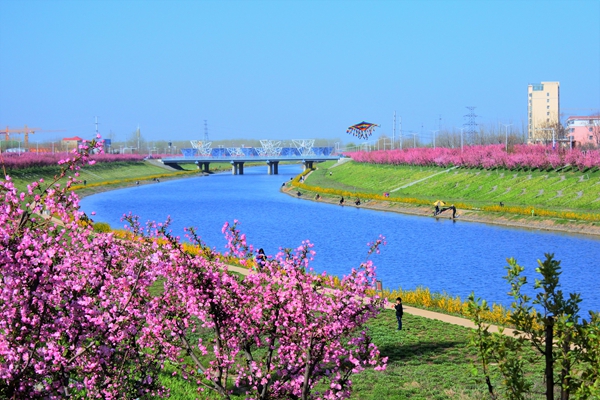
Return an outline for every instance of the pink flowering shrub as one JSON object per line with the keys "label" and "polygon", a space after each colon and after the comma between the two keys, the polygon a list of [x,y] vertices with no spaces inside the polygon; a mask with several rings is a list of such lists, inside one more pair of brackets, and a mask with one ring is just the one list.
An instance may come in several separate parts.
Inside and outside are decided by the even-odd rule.
{"label": "pink flowering shrub", "polygon": [[[54,398],[75,396],[84,392],[83,397],[100,398],[142,397],[150,393],[159,394],[157,376],[160,365],[160,353],[143,350],[137,336],[143,327],[150,298],[148,288],[155,280],[155,266],[158,260],[153,257],[152,244],[117,240],[110,235],[95,235],[82,213],[78,211],[78,197],[65,189],[75,180],[71,177],[63,188],[56,182],[44,188],[44,182],[36,182],[30,185],[27,193],[17,193],[9,177],[0,184],[1,207],[0,219],[0,398]],[[63,176],[69,168],[75,170],[78,162],[88,159],[87,148],[64,163]]]}
{"label": "pink flowering shrub", "polygon": [[[172,238],[168,245],[162,246],[160,258],[174,260],[161,271],[165,280],[163,294],[155,299],[145,331],[147,336],[162,344],[172,361],[179,364],[184,377],[196,381],[200,390],[209,387],[227,398],[233,389],[226,386],[228,377],[235,379],[235,390],[255,399],[311,399],[315,398],[336,399],[349,397],[352,385],[349,376],[369,366],[379,369],[385,368],[386,359],[380,359],[379,351],[361,325],[381,311],[384,300],[372,292],[375,286],[375,269],[369,261],[343,279],[334,290],[334,278],[313,273],[309,270],[309,261],[313,253],[309,242],[305,242],[294,251],[288,249],[271,258],[263,269],[242,279],[228,273],[227,266],[218,261],[187,255],[177,240]],[[224,225],[223,230],[230,243],[231,253],[243,259],[249,258],[253,252],[235,226]],[[209,338],[189,339],[207,329],[214,334]],[[328,388],[319,393],[315,392],[315,386],[325,382]],[[189,238],[201,245],[192,230]],[[209,352],[214,358],[209,361],[201,361]],[[381,238],[371,247],[373,252],[382,242]],[[182,353],[189,357],[183,362]]]}
{"label": "pink flowering shrub", "polygon": [[[70,153],[22,153],[20,154],[0,153],[0,165],[2,165],[8,170],[15,170],[48,166],[56,166],[61,160],[70,155]],[[89,159],[93,160],[100,163],[141,161],[144,159],[145,155],[139,154],[113,154],[99,153],[88,155]]]}
{"label": "pink flowering shrub", "polygon": [[402,150],[397,149],[393,150],[363,151],[348,153],[354,161],[379,164],[430,166],[448,167],[455,166],[471,168],[479,168],[492,169],[496,168],[517,169],[521,168],[546,170],[551,168],[555,169],[565,166],[571,166],[582,171],[593,167],[600,168],[600,150],[590,150],[582,151],[578,149],[565,149],[553,150],[551,145],[547,146],[539,145],[514,145],[507,154],[505,146],[501,145],[473,146],[467,146],[462,149],[438,148],[413,148]]}
{"label": "pink flowering shrub", "polygon": [[[94,232],[86,216],[80,212],[77,195],[69,191],[77,177],[69,177],[63,187],[57,182],[84,162],[91,162],[89,152],[98,145],[93,141],[60,162],[63,168],[56,181],[46,185],[43,181],[31,183],[26,193],[18,193],[9,177],[0,183],[0,397],[5,398],[141,398],[166,396],[169,392],[160,386],[158,376],[167,361],[186,378],[196,381],[199,391],[208,387],[228,399],[233,392],[257,399],[341,399],[349,397],[352,386],[350,376],[368,367],[383,369],[387,365],[362,325],[379,313],[385,300],[374,294],[375,268],[368,260],[337,284],[332,277],[311,271],[312,245],[306,241],[294,251],[286,250],[271,259],[262,270],[242,278],[229,272],[223,261],[232,256],[239,257],[243,265],[253,252],[236,226],[226,224],[223,231],[229,241],[229,252],[222,256],[205,248],[193,229],[189,229],[188,239],[205,250],[200,257],[168,232],[169,222],[142,227],[134,215],[124,216],[131,226],[131,233],[124,238],[118,238],[111,233]],[[371,245],[370,253],[377,250],[383,242],[382,237]],[[150,295],[150,288],[159,285],[164,289],[157,295]]]}

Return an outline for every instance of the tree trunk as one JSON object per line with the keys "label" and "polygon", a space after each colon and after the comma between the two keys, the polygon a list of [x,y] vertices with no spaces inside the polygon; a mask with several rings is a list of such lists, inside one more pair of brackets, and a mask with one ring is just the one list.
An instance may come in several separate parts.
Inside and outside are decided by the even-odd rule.
{"label": "tree trunk", "polygon": [[549,316],[546,321],[545,353],[545,357],[546,367],[545,371],[546,383],[546,400],[553,400],[554,391],[553,370],[553,329],[554,321],[552,316]]}

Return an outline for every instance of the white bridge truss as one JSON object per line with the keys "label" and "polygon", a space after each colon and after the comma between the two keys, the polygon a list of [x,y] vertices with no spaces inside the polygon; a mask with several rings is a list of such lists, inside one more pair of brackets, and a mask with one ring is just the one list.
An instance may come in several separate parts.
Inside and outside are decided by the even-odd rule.
{"label": "white bridge truss", "polygon": [[315,155],[313,148],[315,140],[313,139],[292,139],[293,143],[297,149],[301,156],[306,156]]}
{"label": "white bridge truss", "polygon": [[[254,148],[257,154],[262,157],[276,156],[279,157],[283,151],[283,147],[281,145],[281,141],[269,140],[260,140],[262,147],[258,147]],[[316,155],[313,149],[315,140],[313,139],[293,139],[292,142],[298,151],[300,156],[311,156]],[[190,142],[192,146],[197,152],[198,156],[210,157],[213,149],[211,148],[212,142],[205,142],[198,140],[191,140]],[[242,157],[247,155],[248,148],[245,148],[247,152],[244,152],[244,148],[237,147],[224,148],[230,156],[238,157]]]}
{"label": "white bridge truss", "polygon": [[212,151],[211,144],[212,146],[212,142],[206,142],[194,140],[190,140],[191,144],[193,148],[197,150],[198,154],[202,156],[210,156]]}
{"label": "white bridge truss", "polygon": [[267,140],[260,140],[262,147],[260,148],[256,148],[257,153],[261,156],[278,156],[282,153],[281,141]]}
{"label": "white bridge truss", "polygon": [[238,156],[242,157],[246,155],[240,147],[236,148],[232,147],[233,148],[226,148],[227,152],[231,155],[229,156]]}

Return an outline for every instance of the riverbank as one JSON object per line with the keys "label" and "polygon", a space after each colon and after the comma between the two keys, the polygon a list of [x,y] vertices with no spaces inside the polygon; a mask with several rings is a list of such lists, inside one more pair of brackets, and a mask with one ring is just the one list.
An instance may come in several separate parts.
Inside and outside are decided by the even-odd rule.
{"label": "riverbank", "polygon": [[[344,206],[365,208],[433,218],[433,201],[442,198],[449,204],[457,205],[457,220],[539,231],[561,232],[570,234],[600,237],[600,224],[594,211],[597,206],[593,190],[598,177],[596,173],[554,173],[517,172],[512,175],[505,171],[482,172],[478,170],[463,170],[432,168],[364,165],[355,163],[346,157],[337,163],[324,163],[303,178],[300,185],[290,183],[281,191],[297,198],[299,190],[302,199],[337,204],[340,199],[340,193],[365,193],[371,198],[361,198],[361,204],[356,206],[354,195],[345,199]],[[513,205],[542,211],[533,215],[513,212]],[[490,212],[489,202],[503,201],[507,204],[506,211],[497,206]],[[391,196],[389,202],[381,196],[370,196],[371,193],[380,193],[389,192]],[[418,199],[434,199],[429,201],[403,202],[399,198]],[[531,192],[544,193],[545,187],[545,194],[530,198],[523,195]],[[435,217],[451,219],[451,210]],[[560,218],[551,213],[545,212],[549,208],[562,214]],[[572,207],[560,207],[558,202],[570,199],[565,205]],[[551,196],[550,186],[558,190],[555,196]],[[568,219],[569,214],[575,214],[578,219]],[[462,203],[470,204],[468,208],[459,208]],[[507,194],[515,192],[520,194],[511,198]],[[584,194],[588,200],[581,205]],[[582,213],[592,218],[580,218]],[[490,193],[502,193],[495,197]],[[317,190],[320,198],[316,200]]]}
{"label": "riverbank", "polygon": [[[506,213],[494,213],[476,210],[463,210],[457,208],[457,216],[456,221],[462,221],[489,224],[524,229],[559,232],[580,235],[587,235],[600,238],[600,226],[598,226],[580,221],[567,221],[541,217],[523,217]],[[344,206],[366,208],[374,210],[400,213],[440,219],[452,219],[450,211],[435,217],[433,215],[433,207],[426,207],[390,201],[368,200],[361,199],[361,205],[354,205],[355,198],[345,199]],[[315,199],[316,193],[304,189],[300,190],[288,184],[280,190],[293,197],[298,197],[297,192],[301,193],[300,199],[339,205],[340,196],[325,196],[321,195],[319,199]]]}

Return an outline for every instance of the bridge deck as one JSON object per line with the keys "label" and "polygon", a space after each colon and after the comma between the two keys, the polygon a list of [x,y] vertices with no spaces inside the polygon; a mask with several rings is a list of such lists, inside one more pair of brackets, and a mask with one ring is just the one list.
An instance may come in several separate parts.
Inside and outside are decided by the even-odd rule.
{"label": "bridge deck", "polygon": [[209,162],[224,163],[263,162],[271,162],[294,161],[301,162],[308,161],[319,162],[323,161],[336,160],[340,159],[340,155],[330,155],[326,156],[322,155],[315,155],[299,156],[293,155],[295,156],[225,156],[221,157],[209,156],[185,156],[165,158],[159,160],[166,164],[187,164],[204,163]]}

